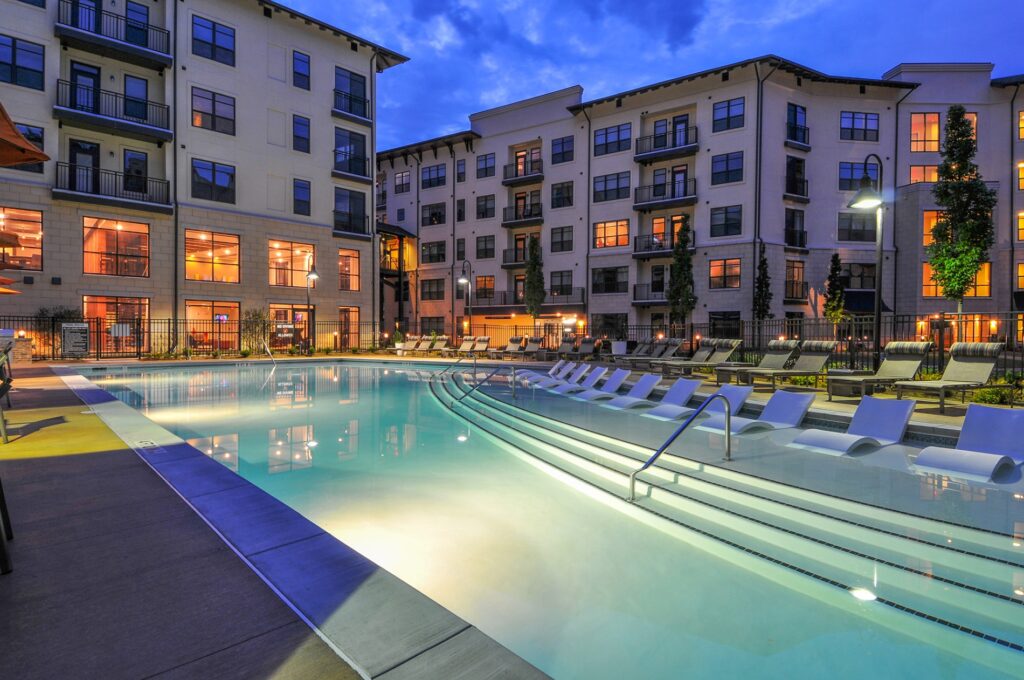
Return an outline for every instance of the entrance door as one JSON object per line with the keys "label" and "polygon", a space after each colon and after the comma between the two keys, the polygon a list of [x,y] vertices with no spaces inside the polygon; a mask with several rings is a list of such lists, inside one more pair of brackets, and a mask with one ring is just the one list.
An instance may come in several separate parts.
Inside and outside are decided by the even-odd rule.
{"label": "entrance door", "polygon": [[71,139],[69,143],[69,156],[71,163],[69,170],[69,190],[93,194],[99,193],[99,166],[100,146],[95,143]]}
{"label": "entrance door", "polygon": [[100,69],[92,66],[72,61],[70,69],[70,80],[71,84],[70,103],[71,108],[92,113],[100,113],[99,107],[100,99]]}

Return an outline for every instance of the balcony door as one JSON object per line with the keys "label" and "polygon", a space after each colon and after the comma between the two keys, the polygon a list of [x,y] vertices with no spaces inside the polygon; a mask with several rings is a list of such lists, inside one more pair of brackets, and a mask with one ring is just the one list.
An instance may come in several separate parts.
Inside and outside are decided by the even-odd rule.
{"label": "balcony door", "polygon": [[100,15],[101,11],[100,4],[95,0],[72,0],[72,25],[76,27],[90,32],[97,33],[100,31]]}
{"label": "balcony door", "polygon": [[100,144],[72,139],[69,142],[69,157],[71,165],[69,169],[69,190],[92,194],[98,193]]}
{"label": "balcony door", "polygon": [[523,304],[525,299],[525,275],[515,275],[514,280],[514,295],[516,304]]}
{"label": "balcony door", "polygon": [[124,117],[146,123],[148,120],[147,110],[148,90],[148,80],[130,75],[125,75],[124,80]]}
{"label": "balcony door", "polygon": [[663,265],[653,265],[651,268],[651,282],[650,287],[651,293],[665,294],[666,274],[666,267]]}
{"label": "balcony door", "polygon": [[124,174],[123,180],[125,193],[138,194],[144,201],[147,190],[148,178],[148,157],[146,153],[127,149],[124,152],[123,166]]}
{"label": "balcony door", "polygon": [[679,198],[686,195],[686,187],[688,176],[688,165],[681,165],[673,166],[671,170],[673,197]]}
{"label": "balcony door", "polygon": [[516,176],[523,176],[531,173],[535,162],[540,160],[540,148],[532,148],[534,149],[516,151],[515,156]]}
{"label": "balcony door", "polygon": [[70,104],[72,108],[93,113],[99,113],[101,73],[99,68],[76,62],[71,62],[70,73],[71,91]]}
{"label": "balcony door", "polygon": [[126,14],[125,41],[138,46],[148,47],[149,8],[139,3],[129,1],[126,5]]}
{"label": "balcony door", "polygon": [[681,114],[673,117],[672,122],[673,125],[674,147],[685,146],[688,142],[689,114]]}

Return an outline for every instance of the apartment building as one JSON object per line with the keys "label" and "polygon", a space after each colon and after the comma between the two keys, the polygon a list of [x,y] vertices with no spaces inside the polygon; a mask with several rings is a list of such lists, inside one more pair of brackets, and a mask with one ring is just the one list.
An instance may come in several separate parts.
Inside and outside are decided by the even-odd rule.
{"label": "apartment building", "polygon": [[[372,214],[376,73],[407,60],[403,56],[276,3],[263,0],[112,0],[0,0],[0,100],[23,132],[53,159],[48,163],[0,171],[0,229],[9,236],[0,252],[0,270],[20,280],[22,295],[4,299],[3,315],[34,315],[41,308],[74,308],[115,328],[146,328],[129,320],[189,319],[188,342],[237,348],[237,333],[219,334],[216,326],[238,320],[247,309],[265,310],[278,322],[295,324],[295,336],[303,336],[309,320],[337,321],[342,344],[360,321],[374,320],[376,262]],[[288,344],[296,339],[283,332],[275,341]]]}
{"label": "apartment building", "polygon": [[[970,312],[1007,311],[1024,280],[1024,268],[1014,246],[1024,235],[1024,213],[1015,213],[1024,185],[1023,120],[1015,94],[1022,79],[991,79],[992,64],[903,64],[877,79],[832,76],[775,56],[765,56],[585,102],[577,86],[472,115],[467,131],[378,152],[378,221],[404,231],[403,248],[414,241],[417,258],[405,257],[401,282],[381,286],[384,323],[415,322],[428,329],[460,327],[471,310],[473,323],[508,324],[521,315],[525,252],[530,238],[540,238],[548,293],[541,320],[556,325],[568,319],[596,334],[614,334],[627,324],[660,326],[668,322],[667,291],[673,242],[683,221],[690,224],[698,305],[692,320],[717,324],[725,331],[751,316],[758,255],[763,243],[771,277],[773,316],[797,320],[822,314],[824,284],[832,253],[841,255],[850,313],[871,313],[876,283],[882,286],[884,310],[919,315],[953,309],[932,283],[925,256],[926,226],[936,213],[931,191],[947,107],[960,102],[977,118],[980,172],[999,192],[996,247],[965,307]],[[847,208],[865,171],[883,184],[883,276],[875,276],[875,215]],[[472,268],[473,298],[455,282]]]}

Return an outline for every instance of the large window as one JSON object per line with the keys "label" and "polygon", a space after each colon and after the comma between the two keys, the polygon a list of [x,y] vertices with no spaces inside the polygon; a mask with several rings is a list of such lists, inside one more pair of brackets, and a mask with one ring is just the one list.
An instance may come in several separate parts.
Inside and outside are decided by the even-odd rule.
{"label": "large window", "polygon": [[[16,123],[15,127],[23,137],[41,151],[44,151],[44,128],[25,124]],[[38,173],[42,173],[44,169],[42,161],[33,163],[25,163],[18,165],[10,166],[10,169]]]}
{"label": "large window", "polygon": [[292,78],[294,86],[301,89],[310,90],[310,77],[311,73],[310,64],[310,55],[297,51],[293,51],[293,71]]}
{"label": "large window", "polygon": [[110,276],[149,277],[150,249],[149,224],[97,218],[85,217],[83,221],[84,226],[83,247],[84,260],[83,265],[84,273]]}
{"label": "large window", "polygon": [[842,111],[840,123],[840,136],[841,140],[862,141],[878,141],[879,135],[879,114],[873,113]]}
{"label": "large window", "polygon": [[420,287],[420,299],[425,301],[434,300],[445,300],[445,279],[437,278],[439,279],[422,279]]}
{"label": "large window", "polygon": [[573,275],[572,270],[563,270],[561,271],[552,271],[550,275],[550,293],[553,295],[572,295]]}
{"label": "large window", "polygon": [[875,287],[875,275],[876,271],[875,264],[851,263],[842,265],[841,274],[845,288],[854,289],[873,290]]}
{"label": "large window", "polygon": [[360,268],[360,255],[359,251],[351,249],[338,249],[338,256],[339,278],[339,290],[344,291],[356,292],[360,290],[361,279]]}
{"label": "large window", "polygon": [[192,126],[207,129],[234,136],[236,115],[234,97],[217,93],[197,87],[192,87]]}
{"label": "large window", "polygon": [[574,136],[566,136],[559,138],[553,139],[551,145],[551,164],[555,164],[572,161],[574,158]]}
{"label": "large window", "polygon": [[911,113],[911,143],[910,148],[911,152],[938,152],[940,145],[940,113]]}
{"label": "large window", "polygon": [[1024,240],[1024,212],[1019,212],[1017,218],[1017,236],[1018,240]]}
{"label": "large window", "polygon": [[1017,289],[1021,289],[1024,290],[1024,263],[1017,263]]}
{"label": "large window", "polygon": [[495,238],[492,234],[487,236],[477,236],[476,241],[476,259],[491,259],[495,257]]}
{"label": "large window", "polygon": [[190,349],[212,351],[237,350],[239,345],[240,304],[236,302],[197,300],[186,300],[185,304],[188,329],[188,345]]}
{"label": "large window", "polygon": [[311,213],[311,184],[309,181],[300,179],[293,179],[293,212],[298,215],[309,216]]}
{"label": "large window", "polygon": [[335,67],[335,109],[363,118],[369,118],[369,104],[366,97],[367,93],[366,79],[363,75],[355,73],[340,67]]}
{"label": "large window", "polygon": [[555,227],[551,231],[551,252],[571,252],[573,249],[573,230],[571,226]]}
{"label": "large window", "polygon": [[305,153],[309,153],[311,144],[310,137],[310,119],[306,117],[298,115],[293,115],[293,150]]}
{"label": "large window", "polygon": [[615,220],[595,223],[593,245],[595,249],[618,247],[624,247],[629,245],[629,220]]}
{"label": "large window", "polygon": [[[86,319],[100,319],[109,324],[132,322],[140,322],[144,325],[148,321],[150,299],[139,297],[95,296],[83,296],[83,314]],[[131,347],[135,347],[135,339],[126,339],[118,335],[113,335],[113,341],[123,341]],[[109,338],[112,336],[104,333],[103,338]]]}
{"label": "large window", "polygon": [[492,275],[482,275],[476,277],[474,291],[475,296],[479,299],[493,299],[495,286],[495,277]]}
{"label": "large window", "polygon": [[334,230],[355,233],[367,233],[366,204],[366,197],[363,193],[336,186],[334,190]]}
{"label": "large window", "polygon": [[34,271],[42,271],[42,212],[0,206],[0,235],[4,236],[0,243],[0,270],[7,269]]}
{"label": "large window", "polygon": [[426,242],[421,244],[420,261],[421,264],[426,264],[443,263],[446,259],[446,241],[436,241],[434,242]]}
{"label": "large window", "polygon": [[745,105],[744,98],[740,97],[725,101],[718,102],[713,105],[713,132],[719,132],[743,127],[745,123],[745,117],[744,113]]}
{"label": "large window", "polygon": [[591,285],[591,292],[595,294],[624,293],[628,292],[628,267],[607,267],[605,268],[596,268],[592,270]]}
{"label": "large window", "polygon": [[478,196],[476,199],[476,219],[482,219],[493,218],[495,215],[495,195]]}
{"label": "large window", "polygon": [[573,181],[552,184],[551,193],[551,208],[569,207],[573,205]]}
{"label": "large window", "polygon": [[[269,277],[269,285],[274,286],[297,287],[303,288],[307,286],[307,274],[313,269],[315,262],[315,249],[313,244],[284,241],[271,240],[268,245]],[[315,286],[315,281],[310,282]]]}
{"label": "large window", "polygon": [[741,261],[738,257],[728,259],[717,259],[709,261],[709,288],[714,289],[739,288],[741,281]]}
{"label": "large window", "polygon": [[743,151],[717,155],[712,157],[712,171],[711,184],[714,185],[726,183],[742,181],[743,177]]}
{"label": "large window", "polygon": [[495,175],[495,153],[488,153],[490,154],[479,155],[476,157],[477,165],[476,174],[477,178],[483,178],[490,177]]}
{"label": "large window", "polygon": [[933,232],[937,223],[943,214],[943,211],[931,210],[927,210],[922,212],[922,245],[927,246],[933,243]]}
{"label": "large window", "polygon": [[185,229],[185,276],[186,280],[226,283],[240,283],[240,239],[238,235],[228,234],[202,230]]}
{"label": "large window", "polygon": [[932,183],[937,182],[938,176],[938,166],[934,165],[911,165],[909,178],[910,184],[921,183]]}
{"label": "large window", "polygon": [[334,170],[364,177],[369,177],[369,166],[366,148],[366,136],[343,128],[335,127],[335,144],[334,151],[335,157]]}
{"label": "large window", "polygon": [[[984,262],[974,277],[973,285],[965,292],[965,297],[991,297],[991,263]],[[926,262],[922,264],[922,297],[942,297],[944,293],[942,286],[937,283],[933,277],[933,271],[930,263]]]}
{"label": "large window", "polygon": [[421,226],[427,226],[444,224],[446,221],[446,203],[437,203],[421,206]]}
{"label": "large window", "polygon": [[[861,179],[865,172],[865,164],[862,162],[840,162],[839,167],[839,190],[844,191],[855,191],[859,189]],[[877,182],[878,174],[878,167],[877,163],[867,163],[867,174],[873,181]]]}
{"label": "large window", "polygon": [[235,66],[235,31],[231,28],[199,16],[193,16],[192,31],[192,53],[230,66]]}
{"label": "large window", "polygon": [[740,235],[742,231],[742,206],[739,205],[712,208],[710,214],[710,237],[736,236]]}
{"label": "large window", "polygon": [[193,198],[202,199],[226,203],[235,203],[235,170],[234,166],[199,159],[192,159],[192,189],[191,193]]}
{"label": "large window", "polygon": [[1018,180],[1018,190],[1024,191],[1024,163],[1020,163],[1017,168]]}
{"label": "large window", "polygon": [[466,166],[465,159],[458,159],[456,162],[456,182],[464,182],[466,179]]}
{"label": "large window", "polygon": [[421,188],[425,189],[442,186],[446,184],[446,164],[435,164],[437,165],[427,166],[421,169]]}
{"label": "large window", "polygon": [[838,214],[838,241],[875,242],[875,215],[863,213],[843,213]]}
{"label": "large window", "polygon": [[38,44],[0,34],[0,81],[38,90],[44,90],[44,47]]}
{"label": "large window", "polygon": [[631,122],[599,129],[594,132],[594,155],[598,156],[629,149],[631,146]]}
{"label": "large window", "polygon": [[396,173],[395,174],[395,193],[397,194],[409,192],[411,187],[410,171],[401,171]]}
{"label": "large window", "polygon": [[595,177],[593,181],[593,202],[600,202],[625,198],[628,198],[630,194],[630,172],[626,172],[614,173]]}

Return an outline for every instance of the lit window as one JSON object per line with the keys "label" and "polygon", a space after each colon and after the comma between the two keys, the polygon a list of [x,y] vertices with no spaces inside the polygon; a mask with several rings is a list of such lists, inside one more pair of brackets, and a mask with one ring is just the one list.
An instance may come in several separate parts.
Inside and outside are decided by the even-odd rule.
{"label": "lit window", "polygon": [[738,258],[710,260],[709,264],[709,288],[713,289],[734,288],[740,288],[741,260]]}
{"label": "lit window", "polygon": [[595,223],[594,228],[594,249],[602,248],[621,247],[629,245],[629,220],[619,220],[617,221],[611,221]]}
{"label": "lit window", "polygon": [[933,243],[933,231],[938,221],[944,212],[940,211],[928,210],[930,211],[923,211],[923,238],[922,245],[927,246]]}
{"label": "lit window", "polygon": [[[269,266],[269,285],[274,286],[303,287],[307,286],[307,274],[314,268],[315,249],[312,244],[270,240],[268,252]],[[315,281],[311,282],[315,287]]]}
{"label": "lit window", "polygon": [[1017,218],[1018,240],[1024,240],[1024,212],[1019,212]]}
{"label": "lit window", "polygon": [[1024,163],[1020,163],[1018,166],[1018,190],[1024,190]]}
{"label": "lit window", "polygon": [[[991,297],[991,263],[985,262],[981,266],[975,276],[973,284],[965,293],[964,297]],[[930,263],[924,262],[922,266],[922,297],[942,297],[944,292],[942,286],[935,281]]]}
{"label": "lit window", "polygon": [[977,141],[977,113],[973,112],[965,112],[965,118],[971,123],[972,129],[972,138]]}
{"label": "lit window", "polygon": [[911,152],[939,152],[939,141],[940,137],[939,126],[940,115],[936,113],[911,113]]}
{"label": "lit window", "polygon": [[230,135],[235,135],[235,98],[197,87],[192,87],[192,126],[211,130]]}
{"label": "lit window", "polygon": [[495,278],[493,275],[476,276],[474,291],[475,296],[480,299],[490,299],[494,298]]}
{"label": "lit window", "polygon": [[140,277],[148,277],[150,256],[149,239],[149,224],[87,217],[84,220],[83,273],[113,276]]}
{"label": "lit window", "polygon": [[932,165],[912,165],[910,168],[910,184],[921,183],[933,183],[937,181],[938,166]]}
{"label": "lit window", "polygon": [[1017,263],[1017,288],[1024,290],[1024,263]]}
{"label": "lit window", "polygon": [[149,298],[106,296],[83,296],[83,313],[85,318],[90,319],[99,318],[110,322],[147,321],[149,316]]}
{"label": "lit window", "polygon": [[213,351],[235,350],[239,349],[239,332],[240,304],[236,302],[197,300],[186,300],[185,304],[188,333],[187,343],[190,349]]}
{"label": "lit window", "polygon": [[34,271],[42,271],[42,213],[37,211],[0,207],[0,233],[6,238],[0,242],[0,270],[11,269]]}
{"label": "lit window", "polygon": [[360,290],[360,255],[359,251],[350,249],[339,249],[338,253],[339,261],[339,290],[355,292]]}
{"label": "lit window", "polygon": [[239,262],[240,240],[238,235],[220,233],[201,230],[185,229],[185,276],[187,280],[227,283],[239,283]]}
{"label": "lit window", "polygon": [[1020,111],[1018,114],[1018,140],[1024,140],[1024,111]]}
{"label": "lit window", "polygon": [[922,297],[942,297],[943,293],[942,287],[933,279],[933,271],[930,263],[926,262],[922,264]]}

